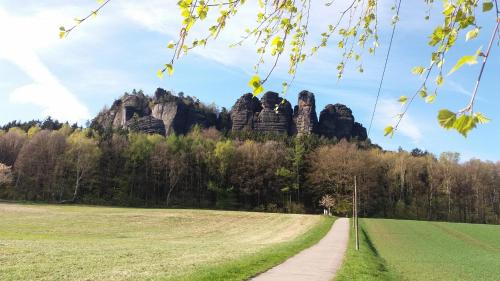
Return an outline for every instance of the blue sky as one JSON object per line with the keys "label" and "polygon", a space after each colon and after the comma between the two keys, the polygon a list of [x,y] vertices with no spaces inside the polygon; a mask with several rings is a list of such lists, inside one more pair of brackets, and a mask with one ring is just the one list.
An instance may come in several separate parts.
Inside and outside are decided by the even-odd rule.
{"label": "blue sky", "polygon": [[[124,92],[137,88],[151,95],[157,87],[198,97],[202,101],[230,108],[238,97],[249,91],[247,84],[256,60],[255,47],[251,43],[237,48],[227,47],[240,37],[246,27],[252,26],[252,2],[231,25],[218,40],[178,61],[173,76],[160,80],[155,73],[172,56],[166,45],[178,32],[180,15],[174,1],[156,0],[114,0],[96,17],[82,25],[65,40],[58,39],[58,26],[71,24],[73,18],[84,16],[97,5],[95,0],[66,0],[24,1],[0,0],[0,124],[15,120],[41,119],[49,115],[64,120],[84,122],[97,114],[105,105],[109,105]],[[403,1],[401,14],[379,105],[370,137],[376,143],[387,149],[419,147],[438,154],[444,151],[456,151],[462,153],[462,160],[477,158],[500,161],[500,101],[498,82],[500,75],[500,48],[495,44],[480,86],[476,109],[493,120],[488,124],[479,126],[466,139],[456,132],[440,129],[436,119],[437,111],[442,108],[458,110],[467,104],[480,68],[480,64],[464,67],[447,79],[435,103],[430,105],[418,100],[413,104],[400,129],[392,139],[383,136],[383,129],[401,109],[396,99],[402,95],[411,95],[422,81],[409,72],[414,65],[427,65],[431,49],[427,44],[427,37],[438,20],[435,14],[429,22],[424,21],[425,11],[424,1]],[[340,58],[336,47],[329,47],[305,63],[298,72],[296,81],[289,91],[287,98],[295,105],[298,91],[306,89],[316,94],[318,114],[327,103],[344,103],[352,109],[357,121],[368,127],[389,38],[392,0],[380,7],[380,46],[376,55],[364,57],[364,73],[359,75],[353,66],[342,81],[337,81],[335,67]],[[461,55],[472,54],[478,47],[487,45],[494,21],[494,13],[478,15],[483,28],[477,40],[465,43],[465,35],[459,38],[458,46],[448,57],[448,70]],[[341,6],[326,10],[322,5],[313,6],[312,33],[322,30],[326,19],[336,17]],[[265,89],[280,91],[282,81],[287,80],[286,63],[280,64]],[[201,31],[193,29],[195,35]]]}

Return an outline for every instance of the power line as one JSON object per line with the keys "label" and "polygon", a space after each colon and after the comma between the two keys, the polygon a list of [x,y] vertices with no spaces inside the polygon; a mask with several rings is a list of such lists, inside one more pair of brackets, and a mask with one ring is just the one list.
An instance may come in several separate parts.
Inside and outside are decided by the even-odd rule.
{"label": "power line", "polygon": [[[395,32],[397,22],[394,22],[387,53],[380,82],[379,85],[375,103],[374,106],[372,114],[368,131],[368,136],[369,138],[374,118],[380,95],[385,75],[387,67],[389,57],[392,47],[393,40]],[[401,4],[401,0],[399,0],[396,12],[396,16],[398,21],[399,21],[399,13]]]}

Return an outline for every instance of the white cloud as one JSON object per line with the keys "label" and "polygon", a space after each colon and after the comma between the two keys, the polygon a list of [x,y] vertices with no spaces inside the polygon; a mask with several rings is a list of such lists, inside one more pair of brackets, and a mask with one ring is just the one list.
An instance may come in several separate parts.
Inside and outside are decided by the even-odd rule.
{"label": "white cloud", "polygon": [[33,82],[30,84],[19,87],[12,91],[9,96],[11,102],[33,104],[41,107],[41,116],[51,116],[60,120],[73,122],[84,121],[90,117],[87,107],[78,100],[59,80],[42,61],[37,53],[37,50],[50,47],[58,40],[57,35],[58,26],[63,22],[64,13],[57,13],[57,11],[43,11],[33,16],[27,17],[10,15],[0,6],[0,37],[4,39],[0,45],[0,58],[11,62],[21,69]]}
{"label": "white cloud", "polygon": [[[239,10],[237,18],[230,19],[230,23],[220,34],[217,40],[210,40],[205,48],[194,48],[192,53],[228,66],[237,66],[249,69],[257,61],[257,57],[254,44],[247,44],[234,48],[229,48],[230,45],[238,41],[244,33],[245,28],[253,26],[255,14],[251,12],[257,7],[257,3],[249,1]],[[163,34],[170,38],[165,38],[165,46],[168,41],[167,39],[178,38],[180,27],[182,20],[179,9],[175,1],[152,0],[137,5],[136,1],[126,1],[116,2],[114,8],[125,18],[132,21],[149,30]],[[205,37],[209,33],[208,28],[214,22],[214,18],[209,18],[202,24],[195,25],[190,31],[188,41],[196,38],[200,39]]]}
{"label": "white cloud", "polygon": [[[396,116],[401,112],[401,105],[397,102],[393,100],[385,99],[381,99],[378,106],[376,114],[374,120],[375,125],[381,130],[389,124],[393,124]],[[408,137],[412,140],[414,144],[418,144],[422,138],[422,133],[419,127],[410,114],[406,113],[404,117],[398,127],[398,132]]]}
{"label": "white cloud", "polygon": [[[258,61],[255,39],[251,37],[240,46],[229,48],[229,46],[241,40],[247,28],[252,29],[257,25],[256,16],[260,9],[256,1],[247,1],[239,10],[237,15],[230,19],[224,30],[220,33],[216,40],[210,40],[205,48],[196,48],[191,52],[202,57],[225,65],[237,67],[246,71],[252,70],[252,66]],[[113,8],[124,17],[151,31],[167,35],[169,39],[178,37],[182,18],[178,7],[175,1],[150,0],[139,5],[134,0],[125,0],[113,3]],[[328,30],[328,24],[336,22],[337,16],[350,4],[346,2],[337,2],[327,9],[322,1],[313,1],[311,8],[309,26],[308,48],[321,42],[321,33]],[[335,47],[322,49],[317,56],[312,57],[308,66],[309,70],[314,72],[320,69],[335,69],[342,51]],[[215,17],[211,16],[202,23],[198,23],[190,30],[188,40],[204,38],[209,33],[208,29],[215,21]],[[275,73],[279,75],[287,75],[288,69],[288,60],[285,53],[277,66]],[[386,14],[391,12],[388,5],[384,4],[380,11],[381,18],[387,18]],[[269,69],[275,58],[265,57],[266,63],[262,69]],[[349,19],[345,16],[344,21]],[[211,12],[210,15],[218,13]]]}
{"label": "white cloud", "polygon": [[466,90],[462,85],[456,82],[451,79],[449,79],[445,82],[450,86],[453,91],[470,97],[471,96],[471,92]]}

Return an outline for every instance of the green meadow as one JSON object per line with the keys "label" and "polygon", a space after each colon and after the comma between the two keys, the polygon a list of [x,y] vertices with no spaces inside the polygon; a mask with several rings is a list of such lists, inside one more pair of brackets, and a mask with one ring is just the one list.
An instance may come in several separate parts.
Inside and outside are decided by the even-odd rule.
{"label": "green meadow", "polygon": [[352,234],[347,256],[336,280],[478,280],[500,280],[500,225],[487,225],[455,223],[381,219],[361,219],[360,224],[360,244],[361,248],[358,253],[354,248],[354,239]]}
{"label": "green meadow", "polygon": [[190,280],[243,280],[280,263],[301,250],[314,244],[322,238],[330,228],[333,220],[320,216],[198,210],[145,209],[54,205],[37,205],[0,203],[0,280]]}
{"label": "green meadow", "polygon": [[[333,220],[320,216],[201,210],[120,208],[105,207],[0,203],[0,280],[244,280],[282,262],[291,256],[319,241],[331,227]],[[354,250],[354,236],[351,232],[349,247],[343,264],[335,280],[498,280],[500,273],[500,226],[456,223],[379,219],[360,219],[360,251]]]}

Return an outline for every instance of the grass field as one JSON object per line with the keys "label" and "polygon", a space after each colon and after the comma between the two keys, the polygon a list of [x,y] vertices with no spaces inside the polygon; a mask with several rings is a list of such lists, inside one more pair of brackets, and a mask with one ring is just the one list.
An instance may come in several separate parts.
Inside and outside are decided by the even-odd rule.
{"label": "grass field", "polygon": [[354,280],[359,281],[366,281],[385,280],[383,281],[400,280],[394,273],[389,271],[385,262],[378,254],[366,232],[364,232],[363,224],[360,224],[360,247],[359,251],[355,251],[355,238],[354,231],[351,229],[349,240],[349,246],[344,260],[342,266],[338,272],[335,281],[350,281]]}
{"label": "grass field", "polygon": [[196,210],[173,210],[44,205],[29,205],[0,203],[0,280],[152,280],[242,280],[277,264],[301,250],[317,242],[329,229],[333,220],[318,216]]}
{"label": "grass field", "polygon": [[375,219],[362,219],[361,224],[361,249],[359,253],[354,250],[354,243],[352,239],[345,261],[336,280],[457,280],[500,280],[500,226],[471,224],[397,220]]}

